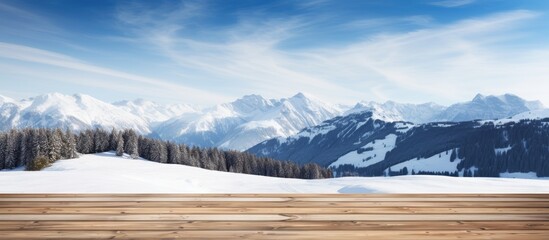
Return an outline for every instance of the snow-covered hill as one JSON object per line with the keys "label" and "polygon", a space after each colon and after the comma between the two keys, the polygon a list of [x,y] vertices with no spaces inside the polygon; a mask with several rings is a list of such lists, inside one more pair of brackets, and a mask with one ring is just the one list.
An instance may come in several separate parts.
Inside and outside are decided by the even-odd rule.
{"label": "snow-covered hill", "polygon": [[186,114],[166,121],[155,128],[155,132],[163,139],[174,140],[196,145],[210,147],[215,146],[230,149],[244,150],[262,141],[276,137],[286,137],[296,133],[303,128],[317,125],[323,121],[334,117],[340,113],[338,109],[311,96],[300,93],[292,97],[278,100],[273,99],[268,100],[258,95],[247,95],[233,102],[217,105],[200,113]]}
{"label": "snow-covered hill", "polygon": [[9,101],[0,106],[0,128],[4,130],[12,128],[24,128],[28,127],[39,128],[59,128],[64,129],[69,128],[77,131],[89,128],[101,127],[109,130],[113,128],[124,129],[133,129],[143,134],[149,134],[151,131],[146,121],[135,115],[122,110],[117,107],[94,98],[90,96],[81,94],[69,95],[65,95],[57,93],[51,93],[17,101]]}
{"label": "snow-covered hill", "polygon": [[539,109],[520,113],[511,117],[496,120],[492,120],[480,121],[483,122],[492,122],[499,125],[508,123],[513,122],[518,122],[522,120],[532,120],[549,119],[549,109],[545,108],[547,109]]}
{"label": "snow-covered hill", "polygon": [[549,193],[549,179],[470,178],[461,178],[433,176],[371,177],[352,177],[316,180],[287,179],[214,171],[181,165],[163,164],[140,159],[132,159],[127,156],[117,157],[113,152],[85,155],[75,159],[57,161],[50,167],[38,172],[20,171],[22,170],[0,171],[0,192],[5,193]]}

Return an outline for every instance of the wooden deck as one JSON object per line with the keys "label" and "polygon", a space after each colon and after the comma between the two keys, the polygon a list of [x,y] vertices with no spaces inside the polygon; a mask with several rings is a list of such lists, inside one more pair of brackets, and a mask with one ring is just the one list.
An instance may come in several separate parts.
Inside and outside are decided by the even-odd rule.
{"label": "wooden deck", "polygon": [[0,239],[175,239],[233,239],[237,238],[252,239],[465,239],[549,239],[549,194],[488,195],[468,194],[439,195],[435,194],[378,194],[366,195],[301,194],[103,194],[0,194]]}

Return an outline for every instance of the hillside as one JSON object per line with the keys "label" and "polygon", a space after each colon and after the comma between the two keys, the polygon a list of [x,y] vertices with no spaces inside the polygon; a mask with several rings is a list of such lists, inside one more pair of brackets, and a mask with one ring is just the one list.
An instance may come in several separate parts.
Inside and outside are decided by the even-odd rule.
{"label": "hillside", "polygon": [[114,152],[83,155],[79,158],[75,159],[57,161],[50,167],[38,172],[31,172],[18,170],[0,171],[0,192],[21,193],[549,193],[549,180],[533,179],[481,178],[458,178],[438,176],[407,176],[388,178],[379,177],[367,178],[348,177],[344,178],[316,180],[285,179],[215,171],[180,165],[162,164],[140,159],[133,159],[126,155],[122,157],[115,156]]}
{"label": "hillside", "polygon": [[429,123],[416,125],[404,122],[386,122],[375,118],[372,112],[363,112],[328,120],[317,126],[305,129],[293,136],[268,140],[249,149],[250,153],[282,160],[291,160],[302,164],[311,162],[335,168],[337,175],[386,176],[420,174],[431,174],[457,176],[473,176],[496,177],[508,174],[521,174],[528,173],[540,176],[549,176],[549,116],[541,116],[548,111],[539,111],[524,113],[508,119],[492,121],[476,121]]}

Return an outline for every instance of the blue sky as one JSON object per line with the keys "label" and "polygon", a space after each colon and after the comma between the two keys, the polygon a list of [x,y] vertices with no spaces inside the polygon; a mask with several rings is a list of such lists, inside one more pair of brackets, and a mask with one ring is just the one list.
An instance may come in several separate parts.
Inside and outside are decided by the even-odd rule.
{"label": "blue sky", "polygon": [[491,94],[513,93],[528,99],[538,99],[549,106],[549,1],[458,0],[340,1],[333,0],[289,1],[119,1],[2,0],[0,7],[0,94],[15,98],[23,98],[50,92],[89,94],[106,101],[142,98],[168,103],[177,102],[206,105],[229,101],[246,94],[255,93],[270,98],[288,97],[298,92],[305,92],[329,102],[351,104],[360,100],[393,101],[419,103],[431,101],[444,104],[471,99],[476,93]]}

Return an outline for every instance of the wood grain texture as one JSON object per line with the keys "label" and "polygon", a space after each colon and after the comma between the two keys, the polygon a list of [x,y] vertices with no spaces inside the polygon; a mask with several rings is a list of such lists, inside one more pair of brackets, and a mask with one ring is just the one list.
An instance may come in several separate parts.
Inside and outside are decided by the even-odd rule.
{"label": "wood grain texture", "polygon": [[291,239],[455,239],[549,239],[549,194],[349,194],[0,194],[0,239],[275,239],[280,240]]}

